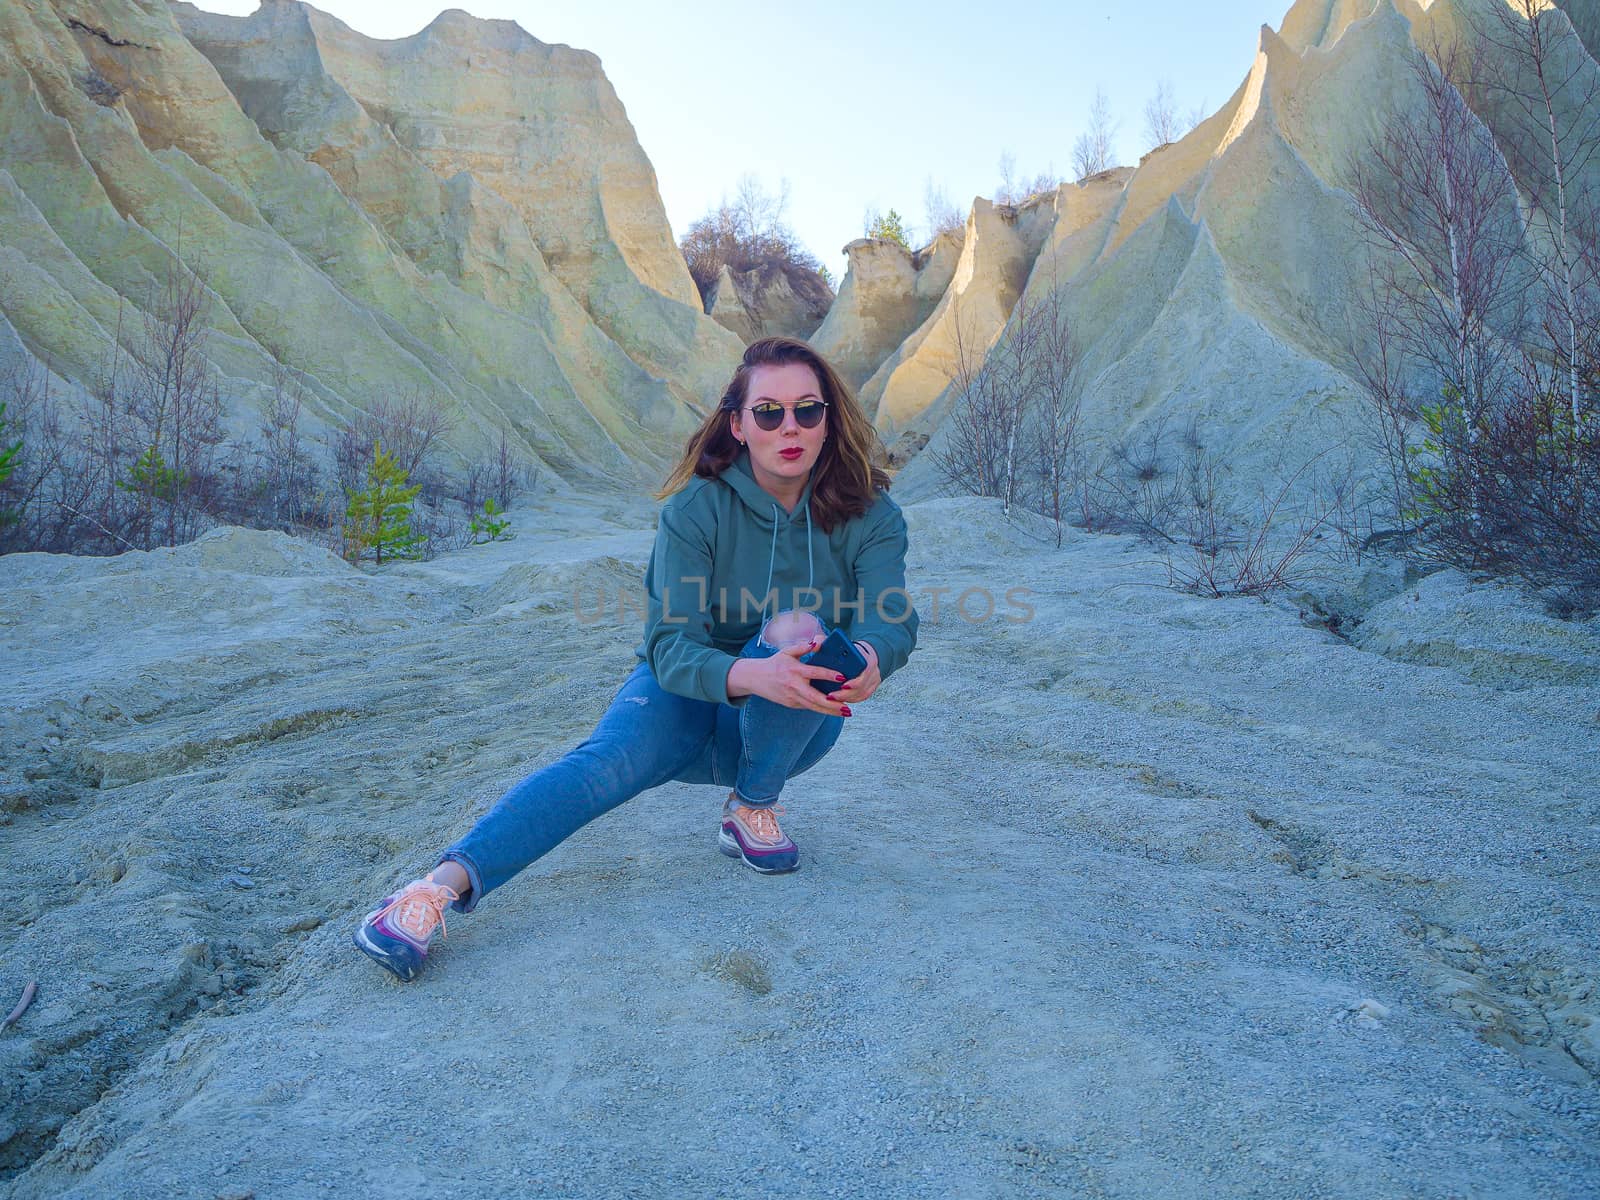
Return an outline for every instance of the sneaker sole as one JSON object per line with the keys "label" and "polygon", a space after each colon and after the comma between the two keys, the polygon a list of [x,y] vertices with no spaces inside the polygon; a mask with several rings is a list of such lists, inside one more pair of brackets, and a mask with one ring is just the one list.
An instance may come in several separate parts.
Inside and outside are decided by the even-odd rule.
{"label": "sneaker sole", "polygon": [[792,865],[777,867],[764,866],[744,853],[738,841],[724,830],[719,830],[718,844],[720,852],[727,856],[740,859],[746,866],[758,873],[767,874],[791,873],[799,868],[798,856]]}
{"label": "sneaker sole", "polygon": [[365,924],[352,933],[352,943],[361,951],[396,978],[403,982],[412,982],[422,973],[420,964],[414,965],[394,955],[382,946],[368,939]]}

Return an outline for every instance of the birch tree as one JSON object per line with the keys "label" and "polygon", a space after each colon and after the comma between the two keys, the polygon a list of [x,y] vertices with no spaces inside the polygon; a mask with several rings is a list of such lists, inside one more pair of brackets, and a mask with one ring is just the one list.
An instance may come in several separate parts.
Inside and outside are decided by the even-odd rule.
{"label": "birch tree", "polygon": [[1158,85],[1155,93],[1146,104],[1144,111],[1146,141],[1150,150],[1178,140],[1182,133],[1173,86],[1170,80],[1163,79]]}
{"label": "birch tree", "polygon": [[1577,35],[1567,14],[1545,0],[1502,0],[1489,7],[1492,15],[1477,22],[1481,48],[1472,81],[1472,99],[1495,120],[1504,124],[1504,143],[1511,168],[1532,202],[1529,216],[1548,248],[1549,259],[1537,264],[1547,279],[1549,332],[1557,353],[1574,428],[1582,422],[1593,402],[1583,385],[1584,338],[1600,313],[1596,294],[1595,255],[1591,252],[1596,232],[1595,203],[1581,183],[1594,166],[1600,146],[1600,71]]}
{"label": "birch tree", "polygon": [[1079,179],[1108,170],[1114,163],[1113,142],[1117,126],[1111,115],[1109,100],[1103,88],[1097,88],[1090,110],[1088,129],[1074,142],[1073,165]]}
{"label": "birch tree", "polygon": [[[1440,45],[1432,56],[1413,50],[1409,67],[1423,101],[1418,111],[1393,114],[1351,169],[1356,210],[1371,247],[1373,338],[1384,347],[1383,387],[1373,378],[1374,399],[1393,409],[1385,419],[1414,420],[1438,409],[1446,454],[1461,450],[1464,463],[1504,379],[1516,342],[1495,331],[1496,322],[1513,335],[1519,320],[1512,283],[1520,239],[1514,184],[1495,142],[1451,79],[1465,71],[1459,49]],[[1434,381],[1434,394],[1414,394],[1410,385],[1419,375]]]}

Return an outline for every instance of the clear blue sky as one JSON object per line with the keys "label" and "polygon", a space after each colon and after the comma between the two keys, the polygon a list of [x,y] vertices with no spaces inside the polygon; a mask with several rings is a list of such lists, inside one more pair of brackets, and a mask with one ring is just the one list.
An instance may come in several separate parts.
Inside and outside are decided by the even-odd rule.
{"label": "clear blue sky", "polygon": [[[513,19],[540,41],[572,45],[597,53],[655,168],[668,216],[677,235],[753,173],[770,192],[789,182],[788,222],[803,244],[842,279],[844,243],[861,235],[866,209],[897,209],[916,232],[925,222],[924,196],[929,179],[965,211],[974,195],[995,195],[1001,155],[1009,150],[1022,177],[1050,169],[1068,177],[1073,143],[1084,128],[1097,85],[1105,89],[1118,122],[1117,159],[1131,165],[1147,148],[1143,109],[1161,79],[1170,80],[1182,115],[1202,104],[1209,115],[1231,95],[1252,64],[1260,25],[1278,27],[1292,0],[1161,0],[1113,5],[1041,0],[985,5],[947,1],[851,3],[827,0],[791,7],[713,0],[670,6],[655,0],[593,0],[553,4],[525,0],[469,0],[465,7],[479,17]],[[434,0],[320,0],[316,5],[368,36],[393,39],[418,32],[447,4]],[[257,0],[198,0],[208,10],[242,14],[254,11]]]}

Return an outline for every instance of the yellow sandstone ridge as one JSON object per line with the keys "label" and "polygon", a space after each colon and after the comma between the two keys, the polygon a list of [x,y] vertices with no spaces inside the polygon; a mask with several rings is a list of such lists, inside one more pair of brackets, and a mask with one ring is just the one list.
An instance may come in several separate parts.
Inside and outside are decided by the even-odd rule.
{"label": "yellow sandstone ridge", "polygon": [[[470,455],[504,430],[559,474],[654,480],[695,419],[695,409],[738,358],[739,340],[701,313],[655,195],[653,175],[592,55],[541,46],[511,26],[457,16],[383,51],[302,4],[269,2],[250,18],[219,17],[180,3],[147,6],[130,0],[25,0],[0,6],[0,357],[46,360],[63,387],[91,385],[104,372],[118,329],[129,349],[147,301],[180,259],[205,281],[214,336],[207,348],[230,397],[229,423],[236,433],[251,431],[275,370],[285,364],[305,372],[312,425],[331,425],[380,400],[432,394],[456,417],[458,451]],[[589,128],[587,155],[567,149],[567,204],[530,225],[517,169],[537,174],[537,155],[570,134],[523,135],[521,125],[566,126]],[[368,76],[404,44],[419,65],[394,64],[397,80],[412,80],[405,104],[374,89]],[[441,45],[484,68],[482,87],[451,87]],[[537,96],[582,109],[512,112]],[[523,75],[554,74],[545,84],[506,79],[513,67]]]}
{"label": "yellow sandstone ridge", "polygon": [[916,254],[894,240],[859,238],[844,247],[849,264],[846,276],[824,322],[810,339],[858,392],[888,356],[904,343],[934,310],[949,287],[961,256],[964,233],[953,231],[942,234]]}
{"label": "yellow sandstone ridge", "polygon": [[[1248,493],[1271,482],[1284,463],[1301,464],[1333,445],[1354,458],[1365,452],[1363,404],[1356,354],[1370,334],[1361,301],[1368,283],[1366,250],[1351,202],[1349,164],[1374,135],[1384,114],[1416,111],[1422,100],[1408,64],[1411,54],[1463,35],[1497,0],[1295,0],[1277,31],[1262,27],[1249,69],[1232,97],[1181,139],[1148,152],[1139,163],[1062,187],[1038,236],[1007,224],[986,200],[975,203],[961,261],[936,309],[879,363],[861,389],[886,437],[937,452],[949,444],[944,418],[953,405],[962,352],[977,360],[1014,329],[1020,295],[1036,313],[1053,292],[1059,294],[1078,346],[1083,387],[1081,438],[1106,445],[1195,423],[1209,450],[1231,465],[1226,488]],[[905,465],[896,488],[910,500],[937,493],[942,484],[926,450]],[[905,312],[910,296],[891,271],[875,270],[874,313]],[[835,347],[864,343],[860,324],[840,303],[824,327]],[[1600,38],[1600,21],[1574,5],[1579,37]],[[1514,134],[1499,115],[1486,112],[1490,133],[1504,145]],[[1569,65],[1581,83],[1600,70],[1588,59]],[[842,303],[859,283],[855,259],[839,294]]]}

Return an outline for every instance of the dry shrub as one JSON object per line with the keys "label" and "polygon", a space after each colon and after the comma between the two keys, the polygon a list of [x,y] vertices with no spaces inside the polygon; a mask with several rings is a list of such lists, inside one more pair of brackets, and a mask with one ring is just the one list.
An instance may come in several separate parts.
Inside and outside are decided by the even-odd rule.
{"label": "dry shrub", "polygon": [[1545,591],[1553,608],[1571,615],[1600,609],[1600,421],[1591,416],[1575,425],[1562,379],[1547,368],[1528,363],[1526,380],[1479,417],[1475,429],[1469,429],[1457,411],[1440,406],[1424,413],[1428,429],[1412,467],[1417,518],[1425,535],[1424,552],[1448,564],[1516,578]]}
{"label": "dry shrub", "polygon": [[1184,492],[1186,501],[1179,509],[1182,525],[1182,549],[1170,548],[1163,558],[1171,586],[1205,597],[1262,596],[1300,583],[1298,568],[1330,523],[1332,504],[1314,500],[1311,511],[1290,511],[1295,486],[1316,465],[1315,457],[1282,478],[1275,490],[1259,490],[1252,507],[1242,513],[1226,504],[1217,485],[1221,466],[1202,450],[1192,459]]}
{"label": "dry shrub", "polygon": [[[1600,286],[1600,209],[1591,189],[1569,186],[1590,171],[1600,144],[1600,74],[1563,12],[1530,0],[1512,0],[1483,18],[1458,42],[1431,45],[1413,58],[1412,73],[1424,102],[1416,113],[1394,113],[1349,169],[1359,214],[1372,251],[1367,329],[1352,348],[1372,407],[1395,517],[1419,556],[1466,570],[1519,578],[1543,590],[1561,612],[1600,608]],[[1488,114],[1501,137],[1497,143],[1479,114]]]}
{"label": "dry shrub", "polygon": [[22,355],[0,375],[0,450],[18,446],[0,483],[0,552],[31,551],[100,555],[187,541],[215,523],[283,530],[324,540],[340,553],[349,494],[327,483],[358,461],[353,478],[364,480],[367,462],[358,460],[363,447],[394,436],[410,482],[425,481],[425,491],[415,504],[413,532],[424,556],[473,544],[472,517],[491,497],[503,511],[538,478],[503,432],[491,453],[454,478],[437,465],[449,425],[442,412],[418,395],[393,404],[380,401],[322,446],[304,429],[308,380],[289,366],[277,368],[253,438],[232,444],[220,436],[221,394],[213,371],[200,353],[207,332],[187,280],[175,282],[177,321],[146,320],[130,338],[131,352],[114,343],[95,387],[58,393],[47,365]]}
{"label": "dry shrub", "polygon": [[303,526],[324,527],[318,501],[322,473],[312,453],[312,446],[302,427],[307,381],[303,373],[275,360],[273,367],[272,390],[261,406],[256,439],[250,448],[243,489],[249,501],[242,506],[251,523],[287,530]]}
{"label": "dry shrub", "polygon": [[956,309],[957,371],[943,449],[935,452],[934,463],[947,490],[999,498],[1008,517],[1016,504],[1033,509],[1054,520],[1059,544],[1062,528],[1072,512],[1072,480],[1080,408],[1079,354],[1069,322],[1062,289],[1056,285],[1037,300],[1020,297],[999,340],[986,351],[975,344]]}
{"label": "dry shrub", "polygon": [[1082,466],[1093,448],[1084,447],[1073,483],[1080,525],[1091,531],[1131,533],[1159,547],[1170,586],[1206,597],[1261,596],[1302,583],[1306,557],[1324,537],[1338,533],[1341,514],[1355,529],[1357,508],[1348,474],[1333,482],[1317,472],[1328,452],[1319,453],[1291,468],[1280,461],[1271,473],[1275,483],[1257,489],[1251,500],[1229,499],[1223,482],[1233,473],[1228,459],[1206,446],[1197,422],[1191,420],[1174,433],[1163,415],[1136,433],[1103,449],[1090,467]]}
{"label": "dry shrub", "polygon": [[386,453],[392,455],[407,479],[421,487],[423,498],[432,502],[443,494],[445,482],[433,463],[453,424],[436,397],[414,389],[399,399],[379,398],[334,434],[331,443],[336,479],[345,494],[359,489],[374,458],[375,447],[381,443]]}
{"label": "dry shrub", "polygon": [[516,453],[503,429],[489,454],[470,464],[453,495],[468,513],[480,513],[487,501],[493,500],[501,512],[510,509],[518,496],[533,489],[537,484],[539,472]]}
{"label": "dry shrub", "polygon": [[693,223],[679,245],[704,304],[725,265],[735,274],[758,269],[762,283],[768,282],[778,273],[783,273],[800,298],[827,306],[833,294],[819,274],[820,262],[803,249],[783,218],[787,202],[787,183],[775,194],[768,195],[753,176],[743,176],[734,201],[723,200],[719,207]]}

